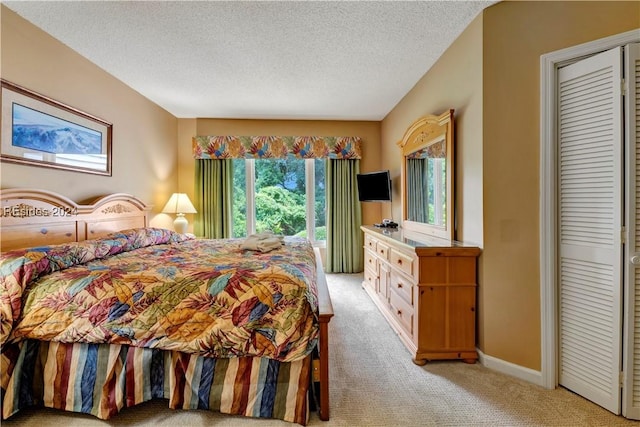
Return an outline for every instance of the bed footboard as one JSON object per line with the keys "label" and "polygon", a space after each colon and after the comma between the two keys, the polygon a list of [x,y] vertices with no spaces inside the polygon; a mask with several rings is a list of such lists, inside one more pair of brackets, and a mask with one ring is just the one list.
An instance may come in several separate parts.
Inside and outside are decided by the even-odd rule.
{"label": "bed footboard", "polygon": [[325,274],[322,265],[321,259],[318,251],[316,248],[316,261],[318,268],[318,284],[319,315],[320,329],[319,344],[318,348],[319,356],[319,366],[314,366],[314,370],[319,380],[320,392],[319,401],[319,418],[324,421],[329,420],[330,413],[329,404],[329,359],[328,326],[330,321],[334,314]]}

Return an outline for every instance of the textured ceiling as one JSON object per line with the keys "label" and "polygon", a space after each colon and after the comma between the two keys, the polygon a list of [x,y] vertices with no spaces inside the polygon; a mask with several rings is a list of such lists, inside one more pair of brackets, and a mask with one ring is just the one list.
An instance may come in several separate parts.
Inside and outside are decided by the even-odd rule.
{"label": "textured ceiling", "polygon": [[174,115],[183,118],[205,117],[226,118],[367,120],[381,120],[421,78],[471,21],[493,1],[391,1],[377,2],[355,1],[286,1],[266,2],[244,1],[79,1],[3,1],[5,5]]}

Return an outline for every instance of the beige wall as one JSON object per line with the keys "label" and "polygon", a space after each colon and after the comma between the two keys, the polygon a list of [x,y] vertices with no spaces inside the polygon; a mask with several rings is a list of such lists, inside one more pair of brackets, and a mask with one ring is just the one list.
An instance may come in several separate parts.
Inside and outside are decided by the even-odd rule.
{"label": "beige wall", "polygon": [[[180,171],[179,178],[181,191],[193,196],[195,166],[192,156],[192,137],[196,135],[282,135],[353,136],[361,137],[363,141],[363,157],[359,168],[364,172],[378,170],[380,166],[380,123],[363,121],[309,121],[287,120],[240,120],[218,119],[193,119],[186,120],[180,119],[179,124],[179,151]],[[362,203],[363,223],[368,224],[381,221],[381,218],[389,215],[388,205],[380,203]]]}
{"label": "beige wall", "polygon": [[[129,193],[154,206],[154,212],[161,210],[169,196],[177,187],[177,128],[178,122],[176,118],[72,50],[17,15],[3,5],[1,11],[1,77],[9,81],[101,118],[113,124],[112,161],[112,176],[108,177],[89,174],[5,163],[0,164],[0,186],[4,188],[27,187],[44,189],[60,193],[78,202],[90,200],[97,196],[115,192]],[[161,213],[154,218],[152,224],[159,226],[171,226],[171,218]]]}
{"label": "beige wall", "polygon": [[[479,244],[484,249],[480,259],[478,296],[479,314],[478,329],[479,347],[484,354],[534,370],[541,370],[540,292],[539,273],[539,61],[542,54],[640,27],[640,9],[637,2],[501,2],[487,9],[467,28],[438,61],[382,122],[382,167],[390,167],[399,178],[400,170],[400,154],[395,144],[412,122],[426,114],[438,114],[449,108],[456,108],[456,168],[459,239]],[[401,205],[394,202],[394,211],[400,213]]]}
{"label": "beige wall", "polygon": [[456,199],[458,220],[457,239],[482,245],[482,74],[482,17],[478,16],[467,28],[428,72],[387,116],[382,123],[382,166],[391,170],[394,181],[394,217],[401,218],[402,210],[400,193],[401,187],[401,152],[396,143],[401,140],[408,127],[416,120],[428,114],[440,114],[449,109],[454,108],[456,165]]}
{"label": "beige wall", "polygon": [[484,250],[483,254],[484,316],[484,353],[533,369],[540,369],[540,343],[539,210],[540,78],[540,55],[640,27],[640,7],[637,2],[504,2],[487,9],[484,14],[483,44],[484,48],[484,118],[483,122],[484,196]]}

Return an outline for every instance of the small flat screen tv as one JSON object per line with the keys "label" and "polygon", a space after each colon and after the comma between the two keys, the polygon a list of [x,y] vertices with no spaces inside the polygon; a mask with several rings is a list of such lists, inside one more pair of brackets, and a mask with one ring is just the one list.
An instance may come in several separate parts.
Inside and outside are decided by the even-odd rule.
{"label": "small flat screen tv", "polygon": [[391,183],[390,174],[388,170],[384,171],[380,171],[360,174],[357,175],[357,182],[359,197],[359,201],[364,202],[390,202],[392,193],[391,188]]}

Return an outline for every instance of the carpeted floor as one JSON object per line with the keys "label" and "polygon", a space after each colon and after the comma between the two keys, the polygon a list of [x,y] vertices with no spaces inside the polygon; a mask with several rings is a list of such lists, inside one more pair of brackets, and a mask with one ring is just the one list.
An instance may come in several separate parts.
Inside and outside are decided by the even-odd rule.
{"label": "carpeted floor", "polygon": [[[635,426],[640,424],[617,416],[564,389],[548,390],[485,368],[479,364],[471,365],[456,361],[446,362],[432,362],[422,367],[414,365],[408,352],[387,324],[361,287],[362,274],[331,274],[327,276],[336,317],[330,322],[330,367],[331,421],[321,422],[314,412],[308,425],[318,426]],[[158,400],[124,410],[109,421],[102,421],[93,417],[45,409],[26,410],[3,422],[7,426],[137,426],[291,426],[292,424],[275,420],[253,419],[223,415],[205,411],[179,411],[167,409],[166,401]]]}

